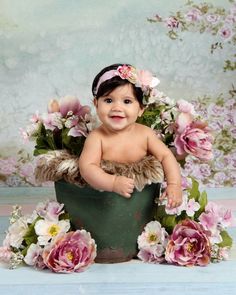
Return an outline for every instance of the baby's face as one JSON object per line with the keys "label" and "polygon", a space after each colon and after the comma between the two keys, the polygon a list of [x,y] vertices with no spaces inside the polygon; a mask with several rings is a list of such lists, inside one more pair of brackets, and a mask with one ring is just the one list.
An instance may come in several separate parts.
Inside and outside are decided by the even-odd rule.
{"label": "baby's face", "polygon": [[103,125],[111,131],[120,131],[125,129],[129,127],[134,124],[138,117],[142,115],[144,109],[140,107],[140,105],[133,93],[133,90],[131,84],[125,84],[127,85],[120,86],[115,89],[108,95],[100,97],[97,101],[95,98],[95,104],[98,116]]}

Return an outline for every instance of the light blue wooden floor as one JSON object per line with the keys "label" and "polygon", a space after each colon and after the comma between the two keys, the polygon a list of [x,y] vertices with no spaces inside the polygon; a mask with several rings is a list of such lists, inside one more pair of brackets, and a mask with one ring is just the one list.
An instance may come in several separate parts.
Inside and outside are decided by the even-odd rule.
{"label": "light blue wooden floor", "polygon": [[[236,250],[235,245],[231,252],[230,260],[216,264],[212,264],[206,267],[194,267],[188,268],[169,265],[160,265],[146,264],[136,260],[124,263],[114,264],[94,264],[85,273],[61,274],[56,274],[47,270],[39,271],[29,267],[21,267],[15,270],[10,270],[0,266],[0,295],[20,294],[24,295],[33,294],[35,295],[48,294],[52,295],[89,294],[172,294],[176,295],[183,294],[206,294],[223,295],[228,294],[232,295],[236,294]],[[1,207],[16,203],[25,205],[36,203],[40,201],[54,196],[53,189],[49,188],[41,189],[10,189],[6,189],[0,188],[0,203]],[[208,189],[208,197],[213,200],[222,201],[236,200],[236,189]],[[8,216],[0,216],[0,239],[3,240],[4,232],[8,226]],[[234,227],[228,230],[236,241],[236,231]]]}

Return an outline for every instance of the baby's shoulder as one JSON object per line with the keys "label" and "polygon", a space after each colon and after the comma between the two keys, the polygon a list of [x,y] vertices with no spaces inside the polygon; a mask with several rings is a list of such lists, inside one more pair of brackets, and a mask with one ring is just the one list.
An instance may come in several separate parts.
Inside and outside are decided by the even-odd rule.
{"label": "baby's shoulder", "polygon": [[142,124],[136,123],[136,131],[149,134],[153,132],[153,130],[149,127]]}

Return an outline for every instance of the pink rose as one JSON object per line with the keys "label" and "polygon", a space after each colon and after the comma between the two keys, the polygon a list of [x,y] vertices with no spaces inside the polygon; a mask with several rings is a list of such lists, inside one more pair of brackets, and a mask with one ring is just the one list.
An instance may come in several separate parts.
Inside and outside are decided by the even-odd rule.
{"label": "pink rose", "polygon": [[62,273],[80,272],[84,271],[87,267],[93,263],[96,256],[96,246],[95,242],[91,237],[90,233],[89,233],[84,230],[78,230],[74,232],[69,232],[60,237],[51,245],[45,248],[42,255],[44,262],[48,268],[55,272]]}
{"label": "pink rose", "polygon": [[194,221],[189,219],[187,219],[176,225],[171,236],[169,241],[167,245],[166,251],[165,258],[167,262],[172,263],[179,265],[186,266],[190,266],[197,265],[204,266],[210,263],[210,242],[207,235],[208,234],[201,225]]}
{"label": "pink rose", "polygon": [[213,157],[212,146],[213,141],[213,137],[210,133],[208,128],[205,123],[199,121],[195,121],[188,125],[186,123],[187,127],[183,130],[181,129],[182,132],[178,132],[178,128],[177,131],[176,136],[174,142],[176,148],[177,154],[181,155],[187,153],[192,155],[202,160],[209,160]]}

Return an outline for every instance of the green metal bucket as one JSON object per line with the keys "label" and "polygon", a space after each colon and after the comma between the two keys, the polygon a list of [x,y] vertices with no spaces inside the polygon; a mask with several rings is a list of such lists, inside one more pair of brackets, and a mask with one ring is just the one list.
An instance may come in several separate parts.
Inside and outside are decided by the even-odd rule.
{"label": "green metal bucket", "polygon": [[75,229],[84,229],[90,232],[97,245],[97,256],[95,261],[99,263],[112,263],[128,261],[137,256],[137,238],[141,233],[145,225],[153,219],[155,207],[155,198],[159,197],[160,189],[160,184],[152,184],[147,186],[140,192],[135,190],[131,198],[127,199],[115,193],[107,192],[100,192],[90,187],[85,187],[81,188],[73,184],[68,183],[64,181],[55,182],[56,197],[59,203],[64,203],[66,211],[69,213],[72,224]]}

